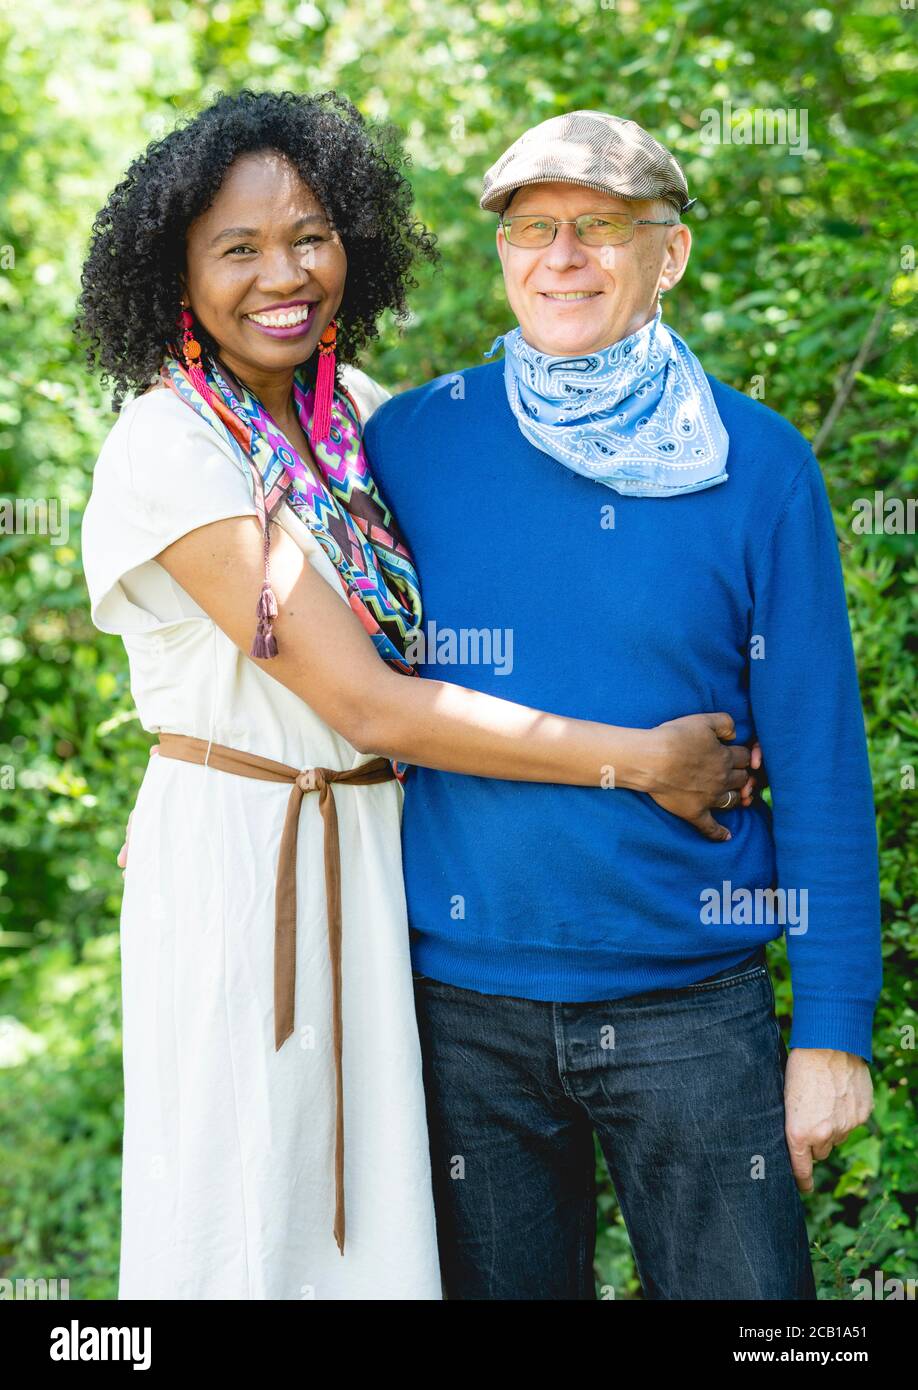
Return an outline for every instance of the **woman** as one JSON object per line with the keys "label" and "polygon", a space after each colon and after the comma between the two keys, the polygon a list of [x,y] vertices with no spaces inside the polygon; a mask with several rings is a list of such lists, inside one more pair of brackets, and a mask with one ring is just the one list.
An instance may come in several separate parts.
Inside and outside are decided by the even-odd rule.
{"label": "woman", "polygon": [[545,714],[444,682],[416,679],[405,648],[423,613],[410,551],[374,486],[361,446],[361,423],[386,394],[351,364],[385,308],[403,316],[413,260],[434,255],[430,235],[410,219],[410,192],[389,142],[341,98],[245,93],[219,101],[137,159],[98,217],[85,269],[78,326],[121,400],[132,391],[98,458],[83,527],[83,555],[95,625],[123,637],[142,726],[160,736],[137,800],[122,911],[125,1119],[120,1298],[440,1298],[440,1286],[400,853],[400,782],[411,763],[500,778],[594,784],[611,763],[617,787],[644,790],[715,840],[728,837],[709,809],[750,799],[749,749],[723,745],[734,733],[728,715],[697,715],[651,730],[629,730]]}

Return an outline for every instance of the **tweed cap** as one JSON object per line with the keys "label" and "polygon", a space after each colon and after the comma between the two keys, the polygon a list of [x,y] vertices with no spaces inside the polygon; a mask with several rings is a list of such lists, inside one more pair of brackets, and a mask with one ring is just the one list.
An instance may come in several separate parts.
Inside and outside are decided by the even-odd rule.
{"label": "tweed cap", "polygon": [[524,132],[485,173],[480,207],[502,214],[516,188],[552,180],[582,185],[622,197],[645,200],[664,198],[674,202],[683,213],[697,201],[689,198],[685,174],[673,155],[636,122],[602,112],[579,110],[551,118]]}

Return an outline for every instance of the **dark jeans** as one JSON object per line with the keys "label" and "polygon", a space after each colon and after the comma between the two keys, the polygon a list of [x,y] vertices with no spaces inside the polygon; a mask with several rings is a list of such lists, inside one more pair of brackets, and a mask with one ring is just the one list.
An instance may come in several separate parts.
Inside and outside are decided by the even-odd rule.
{"label": "dark jeans", "polygon": [[598,1137],[629,1235],[646,1299],[806,1300],[816,1298],[802,1203],[794,1181],[784,1134],[783,1076],[787,1055],[774,1014],[774,995],[762,948],[741,964],[688,987],[641,994],[623,1000],[566,1004],[487,995],[445,984],[415,973],[415,998],[423,1058],[440,1256],[445,1294],[449,1300],[595,1300],[593,1266],[596,1224],[594,1131]]}

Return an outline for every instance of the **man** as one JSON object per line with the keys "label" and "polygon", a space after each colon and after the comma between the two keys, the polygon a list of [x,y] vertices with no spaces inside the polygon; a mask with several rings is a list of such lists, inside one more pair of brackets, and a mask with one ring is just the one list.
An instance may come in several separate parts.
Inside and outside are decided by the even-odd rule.
{"label": "man", "polygon": [[[529,129],[486,173],[481,207],[498,214],[496,246],[516,329],[503,336],[504,359],[443,377],[388,401],[368,422],[365,438],[376,476],[406,535],[422,580],[426,629],[419,634],[419,672],[435,677],[464,650],[449,679],[557,713],[647,727],[690,711],[726,709],[735,718],[738,740],[761,739],[774,803],[724,811],[731,841],[712,844],[638,792],[607,796],[615,769],[597,768],[596,789],[489,780],[413,767],[404,790],[403,850],[445,1292],[449,1299],[594,1299],[594,1133],[612,1177],[648,1299],[812,1299],[815,1293],[800,1192],[812,1189],[812,1167],[871,1113],[871,1022],[881,980],[876,842],[868,761],[835,532],[820,470],[806,440],[780,416],[704,373],[690,349],[661,323],[659,299],[684,276],[692,238],[680,215],[692,205],[683,171],[670,153],[632,121],[581,110]],[[763,945],[786,930],[795,1008],[789,1055],[778,1031]],[[494,634],[501,660],[479,660],[482,639]]]}

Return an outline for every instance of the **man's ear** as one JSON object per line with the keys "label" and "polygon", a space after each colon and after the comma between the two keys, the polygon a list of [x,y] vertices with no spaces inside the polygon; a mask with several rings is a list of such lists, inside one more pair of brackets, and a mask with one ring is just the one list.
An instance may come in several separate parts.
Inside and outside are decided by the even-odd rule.
{"label": "man's ear", "polygon": [[496,230],[496,244],[498,255],[503,269],[506,265],[506,260],[508,253],[508,245],[499,221]]}
{"label": "man's ear", "polygon": [[684,223],[680,223],[668,233],[667,253],[661,273],[658,288],[660,292],[670,291],[682,278],[686,269],[692,245],[692,235],[690,230]]}

